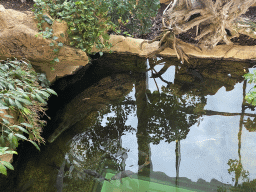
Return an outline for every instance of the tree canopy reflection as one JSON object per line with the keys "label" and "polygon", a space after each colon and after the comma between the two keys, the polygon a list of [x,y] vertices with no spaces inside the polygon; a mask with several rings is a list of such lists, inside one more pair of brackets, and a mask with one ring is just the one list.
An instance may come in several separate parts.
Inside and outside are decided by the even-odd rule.
{"label": "tree canopy reflection", "polygon": [[192,94],[179,95],[177,91],[174,86],[162,87],[162,92],[155,91],[152,93],[148,90],[147,95],[150,101],[148,109],[149,115],[149,131],[151,135],[152,142],[157,145],[162,139],[169,143],[176,140],[180,140],[185,139],[190,130],[189,128],[196,123],[199,122],[199,118],[201,113],[199,108],[203,109],[202,105],[204,106],[206,103],[206,99],[203,97],[196,96]]}

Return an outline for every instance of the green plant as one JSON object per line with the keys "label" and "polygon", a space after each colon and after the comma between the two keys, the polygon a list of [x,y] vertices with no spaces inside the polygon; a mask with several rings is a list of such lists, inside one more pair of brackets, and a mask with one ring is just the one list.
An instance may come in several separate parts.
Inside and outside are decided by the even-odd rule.
{"label": "green plant", "polygon": [[[80,49],[87,53],[91,53],[91,50],[94,45],[101,50],[106,47],[110,47],[112,45],[108,43],[109,37],[108,31],[113,31],[120,32],[119,26],[125,26],[128,30],[127,34],[135,32],[135,27],[140,34],[146,32],[151,25],[150,17],[155,16],[159,7],[159,0],[140,0],[136,2],[136,0],[122,1],[124,0],[69,0],[71,1],[63,0],[34,0],[35,4],[35,9],[33,10],[38,21],[38,26],[43,37],[52,38],[52,31],[48,28],[43,31],[42,26],[46,21],[50,26],[54,20],[63,20],[67,22],[68,28],[68,32],[67,30],[70,45]],[[49,17],[44,13],[49,13],[53,20]]]}
{"label": "green plant", "polygon": [[[50,96],[50,94],[56,94],[56,92],[48,88],[49,84],[45,76],[41,74],[37,74],[32,68],[31,64],[22,60],[9,60],[0,62],[0,123],[1,127],[0,132],[0,155],[14,153],[11,149],[15,149],[18,145],[19,140],[25,140],[31,142],[40,151],[39,147],[37,143],[43,143],[44,141],[40,134],[45,123],[43,120],[40,120],[40,114],[44,114],[46,102]],[[9,165],[1,161],[0,168],[0,173],[6,174],[5,173],[3,166],[4,165],[10,169]]]}
{"label": "green plant", "polygon": [[[60,49],[63,45],[63,43],[59,42],[55,43],[55,39],[56,40],[59,38],[55,36],[53,36],[53,30],[47,27],[46,27],[45,31],[38,32],[40,33],[35,36],[38,37],[38,35],[42,35],[42,36],[45,40],[46,38],[48,39],[52,39],[52,41],[49,45],[53,48],[53,51],[56,56],[50,63],[54,65],[56,63],[54,62],[59,62],[59,60],[57,56],[60,50]],[[60,34],[62,38],[63,36],[64,38],[64,34]],[[54,70],[53,66],[52,68],[51,66],[51,70]],[[46,16],[41,18],[45,18],[47,16],[43,15],[44,16]],[[49,22],[49,24],[52,24],[52,22]],[[47,17],[48,18],[48,15]]]}
{"label": "green plant", "polygon": [[[36,0],[34,5],[35,9],[33,10],[38,21],[38,27],[40,31],[39,35],[41,35],[45,38],[52,39],[51,46],[53,51],[56,56],[51,62],[52,65],[59,61],[58,56],[60,49],[63,45],[63,43],[54,41],[59,37],[53,36],[53,30],[47,27],[43,30],[42,26],[45,23],[49,24],[50,28],[54,21],[54,20],[61,21],[66,21],[68,28],[67,32],[69,39],[69,45],[73,46],[82,50],[88,54],[90,53],[94,43],[99,50],[105,47],[110,47],[107,41],[109,38],[108,34],[106,34],[106,30],[113,27],[113,25],[108,23],[109,19],[100,19],[98,14],[104,15],[102,8],[96,11],[95,5],[94,7],[91,1],[69,1],[69,2],[61,0],[51,1],[53,0]],[[49,13],[53,20],[45,14]],[[60,35],[64,38],[64,33]],[[53,65],[50,70],[54,70]]]}
{"label": "green plant", "polygon": [[[5,174],[3,175],[7,175],[7,168],[12,169],[10,170],[14,170],[14,168],[11,164],[11,163],[4,161],[0,161],[0,173]],[[6,154],[17,154],[17,152],[15,151],[6,151],[10,148],[6,147],[0,147],[0,156]]]}
{"label": "green plant", "polygon": [[[245,98],[248,103],[254,105],[255,107],[256,103],[256,88],[255,86],[246,94]],[[248,73],[244,75],[244,77],[247,81],[248,80],[249,83],[256,83],[256,70],[254,70],[253,73]]]}
{"label": "green plant", "polygon": [[151,18],[156,16],[157,12],[160,7],[160,1],[158,0],[127,0],[123,1],[117,0],[108,0],[109,4],[111,4],[111,7],[109,7],[108,16],[110,16],[112,22],[118,26],[122,25],[126,28],[127,32],[131,34],[135,33],[142,34],[148,33],[151,30],[149,30],[152,25]]}

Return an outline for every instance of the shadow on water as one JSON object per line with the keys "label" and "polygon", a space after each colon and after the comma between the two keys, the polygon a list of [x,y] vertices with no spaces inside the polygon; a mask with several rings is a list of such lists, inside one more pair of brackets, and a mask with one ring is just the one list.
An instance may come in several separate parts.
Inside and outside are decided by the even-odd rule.
{"label": "shadow on water", "polygon": [[134,56],[107,54],[92,63],[90,67],[80,69],[74,76],[68,76],[55,82],[54,87],[59,96],[50,98],[48,115],[52,117],[44,131],[44,135],[48,142],[39,153],[25,143],[18,148],[19,155],[15,162],[15,172],[9,172],[9,177],[0,184],[7,191],[89,191],[188,191],[255,191],[256,171],[254,162],[256,157],[255,148],[256,115],[253,107],[245,103],[244,96],[251,86],[242,77],[251,67],[250,63],[227,61],[191,59],[189,64],[182,65],[175,58],[156,58],[148,60]]}

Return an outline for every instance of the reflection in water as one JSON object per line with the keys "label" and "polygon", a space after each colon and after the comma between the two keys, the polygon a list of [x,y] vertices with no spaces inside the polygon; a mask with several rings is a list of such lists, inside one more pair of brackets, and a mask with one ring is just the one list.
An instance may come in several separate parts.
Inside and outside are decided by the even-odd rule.
{"label": "reflection in water", "polygon": [[64,160],[59,170],[58,171],[56,182],[56,184],[57,192],[62,192],[63,187],[63,183],[64,175],[65,171],[64,173],[65,163],[66,163],[65,160]]}
{"label": "reflection in water", "polygon": [[[229,159],[228,164],[230,167],[228,170],[228,171],[230,175],[233,171],[235,175],[235,178],[232,178],[233,181],[235,181],[234,187],[243,190],[251,191],[253,189],[255,190],[256,188],[255,181],[254,179],[251,183],[248,176],[250,175],[249,172],[250,171],[244,170],[242,163],[241,149],[242,143],[241,137],[242,135],[243,122],[245,113],[246,105],[245,97],[246,93],[246,87],[247,83],[248,82],[244,81],[243,86],[243,99],[242,110],[240,118],[239,128],[238,137],[238,156],[239,160],[235,159],[236,160]],[[241,178],[243,182],[242,185],[238,185],[239,179]]]}
{"label": "reflection in water", "polygon": [[[176,60],[172,58],[167,59],[155,58],[148,61],[142,58],[133,57],[125,62],[125,56],[117,62],[110,59],[108,55],[104,55],[100,60],[118,68],[118,73],[102,79],[77,95],[58,111],[57,115],[49,124],[50,128],[56,128],[49,140],[54,143],[49,144],[36,156],[28,158],[27,162],[23,163],[24,170],[20,168],[18,183],[19,184],[33,177],[36,184],[26,191],[56,191],[56,188],[65,191],[222,191],[229,190],[238,191],[255,189],[256,173],[255,166],[245,162],[253,162],[256,157],[254,148],[249,150],[243,147],[248,145],[247,139],[242,137],[244,133],[252,135],[255,131],[256,117],[253,107],[241,100],[239,108],[224,105],[232,100],[236,101],[239,94],[244,96],[247,85],[242,76],[250,64],[227,61],[197,60],[191,60],[189,65],[181,64]],[[224,85],[226,89],[221,96],[234,91],[233,95],[220,104],[218,102],[226,97],[218,97],[218,92]],[[120,66],[125,65],[130,67],[127,73]],[[59,169],[54,169],[49,166],[53,161]],[[250,144],[253,148],[256,143],[254,137]],[[215,108],[210,104],[210,100],[215,101]]]}

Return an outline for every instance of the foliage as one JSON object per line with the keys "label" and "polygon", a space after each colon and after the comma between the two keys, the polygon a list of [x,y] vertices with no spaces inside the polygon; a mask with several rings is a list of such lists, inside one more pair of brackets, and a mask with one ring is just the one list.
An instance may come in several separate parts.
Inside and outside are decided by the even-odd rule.
{"label": "foliage", "polygon": [[[121,0],[72,0],[69,1],[65,0],[35,0],[34,10],[33,10],[38,21],[38,26],[41,31],[41,34],[46,38],[52,38],[52,30],[48,28],[43,31],[42,24],[47,23],[52,26],[53,20],[63,20],[67,22],[68,28],[68,32],[67,30],[70,45],[80,49],[88,53],[90,53],[93,46],[96,45],[96,48],[100,49],[112,46],[108,43],[109,37],[108,31],[120,32],[119,26],[123,26],[127,28],[129,33],[133,33],[135,27],[138,27],[139,33],[143,33],[147,31],[150,26],[151,28],[151,22],[149,18],[155,16],[159,7],[159,0],[141,0],[136,3],[136,0],[125,1]],[[48,17],[45,13],[49,13],[52,19]]]}
{"label": "foliage", "polygon": [[242,182],[244,183],[237,185],[239,186],[230,188],[230,191],[235,192],[235,191],[244,192],[254,192],[256,188],[256,181],[255,179],[251,181]]}
{"label": "foliage", "polygon": [[108,15],[109,16],[110,16],[113,23],[117,25],[122,25],[127,29],[128,33],[134,34],[133,33],[143,34],[149,32],[149,28],[150,28],[152,24],[150,19],[151,17],[155,17],[160,6],[159,1],[160,0],[132,0],[126,1],[114,0],[109,1],[111,5]]}
{"label": "foliage", "polygon": [[[233,181],[236,180],[236,182],[234,186],[229,189],[229,191],[236,191],[247,192],[251,192],[255,191],[256,184],[256,180],[250,180],[249,177],[249,171],[245,170],[244,169],[242,165],[241,161],[229,159],[228,164],[230,168],[228,169],[228,173],[231,174],[233,173],[235,177],[236,178],[232,178]],[[243,182],[240,184],[238,184],[238,179],[239,179],[241,178]]]}
{"label": "foliage", "polygon": [[[247,102],[255,106],[256,104],[256,88],[254,85],[253,89],[250,90],[249,93],[248,92],[245,98]],[[249,83],[256,83],[256,71],[255,69],[253,73],[248,73],[244,75],[244,77],[247,81],[248,80]]]}
{"label": "foliage", "polygon": [[250,132],[252,132],[256,131],[256,117],[255,117],[251,120],[248,116],[247,120],[244,121],[244,125],[246,129]]}
{"label": "foliage", "polygon": [[[14,170],[13,166],[8,162],[4,161],[0,161],[0,173],[5,174],[3,175],[7,175],[7,168],[12,169],[10,170]],[[17,152],[15,151],[7,151],[8,147],[0,147],[0,156],[6,154],[17,154]]]}
{"label": "foliage", "polygon": [[[235,177],[239,177],[238,178],[241,176],[243,180],[248,181],[249,179],[248,180],[249,172],[245,170],[244,170],[242,165],[240,161],[239,163],[239,161],[235,159],[236,160],[229,159],[228,163],[226,164],[228,164],[230,168],[228,169],[228,173],[230,174],[235,173]],[[235,180],[234,177],[233,180]]]}
{"label": "foliage", "polygon": [[[50,96],[50,94],[56,94],[53,90],[48,88],[49,83],[44,75],[38,74],[33,70],[31,65],[23,60],[8,60],[0,63],[0,120],[1,127],[0,134],[0,150],[1,154],[15,153],[11,151],[7,151],[7,149],[15,149],[18,145],[19,140],[26,140],[30,142],[40,151],[39,147],[36,142],[40,143],[44,142],[43,138],[40,135],[43,126],[45,122],[40,119],[40,114],[44,114],[46,102]],[[8,164],[1,162],[0,172],[5,174],[3,166],[4,165],[9,168]]]}

